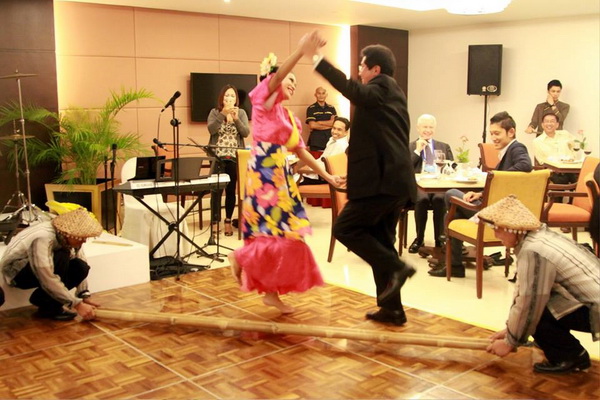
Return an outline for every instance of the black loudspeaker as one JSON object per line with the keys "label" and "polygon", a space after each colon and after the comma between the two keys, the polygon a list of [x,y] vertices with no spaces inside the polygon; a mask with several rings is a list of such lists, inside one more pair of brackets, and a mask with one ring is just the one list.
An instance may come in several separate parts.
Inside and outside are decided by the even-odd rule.
{"label": "black loudspeaker", "polygon": [[502,45],[469,45],[467,95],[490,95],[499,96],[501,92],[502,49]]}

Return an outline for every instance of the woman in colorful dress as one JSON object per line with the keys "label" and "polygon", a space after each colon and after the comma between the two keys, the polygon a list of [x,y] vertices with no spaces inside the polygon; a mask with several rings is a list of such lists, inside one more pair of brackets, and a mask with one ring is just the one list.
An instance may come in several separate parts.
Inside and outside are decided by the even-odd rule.
{"label": "woman in colorful dress", "polygon": [[[232,217],[236,203],[237,169],[236,148],[245,148],[244,138],[248,137],[250,131],[246,112],[239,108],[239,99],[237,89],[232,85],[228,84],[222,88],[217,102],[217,107],[212,109],[207,119],[207,125],[210,136],[209,145],[216,145],[215,153],[220,159],[217,169],[229,175],[230,180],[226,188],[225,206],[226,216],[224,223],[225,236],[233,236]],[[211,198],[211,209],[213,224],[213,235],[218,234],[221,211],[221,204],[222,190],[218,190]]]}
{"label": "woman in colorful dress", "polygon": [[283,313],[292,313],[294,309],[280,300],[279,295],[291,292],[302,292],[324,283],[312,253],[304,240],[304,236],[311,233],[311,227],[287,160],[288,151],[293,153],[327,181],[337,186],[342,185],[346,179],[328,174],[323,168],[309,153],[300,135],[301,122],[280,103],[293,97],[296,87],[296,76],[290,71],[303,56],[326,44],[314,33],[302,38],[297,48],[280,67],[276,67],[276,57],[272,54],[261,63],[261,83],[249,94],[253,107],[253,146],[248,166],[242,215],[243,222],[244,246],[228,256],[233,276],[241,285],[242,290],[264,293],[263,304],[275,307]]}

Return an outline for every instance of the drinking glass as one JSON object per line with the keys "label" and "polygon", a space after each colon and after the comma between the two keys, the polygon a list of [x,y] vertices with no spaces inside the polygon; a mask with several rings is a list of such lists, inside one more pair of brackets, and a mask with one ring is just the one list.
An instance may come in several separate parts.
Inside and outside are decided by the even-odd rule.
{"label": "drinking glass", "polygon": [[434,150],[434,154],[435,162],[438,168],[437,171],[440,175],[443,167],[446,163],[446,158],[445,153],[441,150]]}

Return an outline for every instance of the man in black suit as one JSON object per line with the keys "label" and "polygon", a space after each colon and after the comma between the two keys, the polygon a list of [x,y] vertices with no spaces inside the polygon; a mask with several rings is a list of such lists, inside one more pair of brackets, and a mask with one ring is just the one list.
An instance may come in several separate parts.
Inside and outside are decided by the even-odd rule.
{"label": "man in black suit", "polygon": [[400,259],[394,246],[396,225],[402,207],[416,199],[416,182],[408,148],[410,123],[405,95],[393,77],[396,61],[390,49],[381,45],[370,45],[361,50],[359,70],[360,82],[348,79],[345,74],[319,55],[313,57],[316,70],[356,106],[351,128],[352,136],[348,150],[348,165],[347,186],[348,202],[337,219],[334,228],[335,237],[372,267],[378,298],[379,311],[367,313],[366,318],[380,322],[402,325],[407,321],[401,302],[400,290],[406,279],[414,274],[415,270]]}
{"label": "man in black suit", "polygon": [[[448,144],[433,139],[437,123],[434,115],[424,114],[417,119],[417,130],[420,137],[409,144],[412,162],[415,172],[421,172],[423,169],[423,164],[436,166],[434,164],[436,150],[442,151],[446,160],[453,161],[453,155],[450,147]],[[424,243],[424,235],[428,217],[428,211],[431,207],[433,211],[434,221],[435,247],[441,247],[443,242],[444,224],[445,212],[444,195],[437,193],[426,193],[421,190],[417,190],[417,200],[414,207],[414,211],[416,230],[417,236],[409,248],[409,253],[417,253],[419,249]]]}
{"label": "man in black suit", "polygon": [[[489,131],[494,147],[500,151],[499,155],[500,161],[496,169],[499,171],[513,171],[530,172],[532,169],[532,164],[526,146],[516,140],[516,124],[512,117],[506,112],[499,112],[490,119],[490,126]],[[465,269],[462,263],[462,241],[452,238],[451,241],[451,273],[452,277],[465,277]],[[451,189],[446,192],[445,197],[446,208],[449,209],[451,197],[457,197],[461,198],[465,201],[476,205],[481,204],[482,192],[475,193],[471,191],[464,193],[457,189]],[[455,219],[470,219],[476,212],[459,207],[456,208]],[[433,269],[428,272],[430,275],[438,277],[446,277],[446,267]]]}

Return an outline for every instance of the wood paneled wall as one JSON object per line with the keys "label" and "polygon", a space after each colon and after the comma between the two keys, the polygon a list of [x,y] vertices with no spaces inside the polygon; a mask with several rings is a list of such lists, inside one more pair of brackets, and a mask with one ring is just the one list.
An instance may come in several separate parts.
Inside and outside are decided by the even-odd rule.
{"label": "wood paneled wall", "polygon": [[[37,74],[37,76],[20,79],[24,104],[34,104],[56,111],[58,107],[55,48],[53,0],[0,0],[0,76],[13,75],[17,69],[20,73]],[[15,172],[9,169],[7,162],[7,146],[1,146],[0,167],[0,207],[3,207],[17,188]],[[45,201],[44,183],[51,181],[55,174],[54,167],[46,165],[38,168],[32,168],[30,173],[32,194],[32,202],[41,206]],[[18,83],[16,79],[0,79],[0,106],[10,102],[18,102]],[[26,135],[33,135],[43,140],[47,139],[47,134],[38,126],[25,124]],[[13,134],[13,123],[0,127],[0,136]],[[25,179],[22,175],[20,190],[27,195]],[[20,124],[17,120],[17,128],[20,129]]]}

